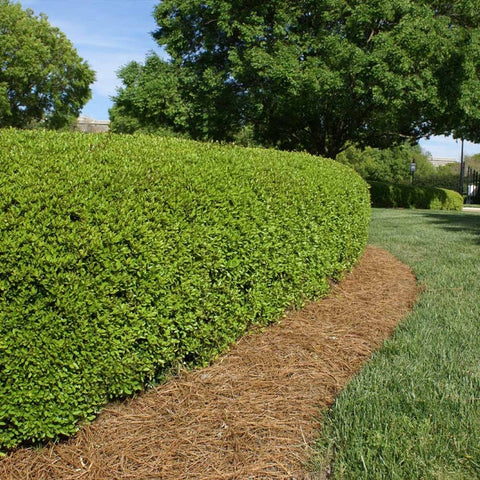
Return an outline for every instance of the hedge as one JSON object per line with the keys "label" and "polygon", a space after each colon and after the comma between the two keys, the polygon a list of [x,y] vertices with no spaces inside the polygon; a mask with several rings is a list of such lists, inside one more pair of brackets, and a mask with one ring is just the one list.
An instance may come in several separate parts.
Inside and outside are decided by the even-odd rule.
{"label": "hedge", "polygon": [[395,208],[399,207],[408,208],[462,211],[463,206],[463,197],[458,193],[447,189],[431,187],[420,187],[411,185],[397,184],[393,184],[371,181],[370,186],[371,199],[373,207],[390,208]]}
{"label": "hedge", "polygon": [[0,132],[1,161],[0,184],[0,446],[5,450],[26,442],[40,442],[75,433],[80,422],[91,419],[107,401],[127,396],[161,380],[170,367],[207,364],[253,324],[266,324],[279,318],[285,309],[326,294],[330,279],[337,279],[356,261],[366,244],[370,205],[367,184],[345,166],[309,155],[208,144],[143,135],[132,136],[4,130]]}

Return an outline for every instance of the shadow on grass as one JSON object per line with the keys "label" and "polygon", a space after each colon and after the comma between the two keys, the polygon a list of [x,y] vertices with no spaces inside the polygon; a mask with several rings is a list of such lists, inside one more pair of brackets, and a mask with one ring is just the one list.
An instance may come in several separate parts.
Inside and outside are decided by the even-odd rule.
{"label": "shadow on grass", "polygon": [[433,223],[443,228],[448,231],[453,232],[465,233],[474,237],[474,241],[471,243],[476,243],[480,244],[480,213],[469,212],[465,213],[428,212],[421,215],[427,218]]}

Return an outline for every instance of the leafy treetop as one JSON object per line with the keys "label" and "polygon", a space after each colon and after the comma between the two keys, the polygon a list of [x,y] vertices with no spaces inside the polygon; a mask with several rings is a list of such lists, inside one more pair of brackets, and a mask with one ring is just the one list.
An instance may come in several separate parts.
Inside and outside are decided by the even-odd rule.
{"label": "leafy treetop", "polygon": [[49,128],[60,128],[66,125],[79,114],[81,109],[91,96],[90,85],[95,80],[95,75],[88,65],[79,55],[65,35],[57,28],[52,27],[45,15],[35,16],[31,9],[23,10],[20,4],[5,0],[0,0],[0,127],[11,126],[21,128],[29,127],[40,122]]}
{"label": "leafy treetop", "polygon": [[[248,130],[255,141],[268,146],[306,151],[333,157],[353,143],[382,148],[432,134],[451,133],[471,139],[476,139],[480,117],[480,85],[477,73],[480,66],[480,0],[462,2],[395,0],[344,1],[340,0],[267,0],[260,2],[249,0],[163,0],[156,8],[154,13],[158,26],[154,36],[170,55],[168,62],[150,55],[145,66],[138,66],[136,84],[127,84],[124,69],[120,75],[125,83],[115,100],[124,118],[150,123],[153,118],[159,123],[197,138],[235,140],[242,131]],[[149,102],[155,104],[142,111],[127,107],[125,97],[137,98],[155,78],[150,68],[152,62],[157,63],[157,71],[163,85]],[[169,107],[179,105],[178,115]]]}

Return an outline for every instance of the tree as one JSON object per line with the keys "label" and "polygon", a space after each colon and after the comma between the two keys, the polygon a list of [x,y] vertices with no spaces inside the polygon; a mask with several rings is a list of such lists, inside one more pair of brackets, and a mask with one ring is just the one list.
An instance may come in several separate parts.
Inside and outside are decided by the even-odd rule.
{"label": "tree", "polygon": [[65,35],[57,28],[52,27],[45,15],[35,16],[31,9],[23,10],[20,4],[5,0],[0,1],[0,127],[11,127],[25,128],[39,123],[50,128],[60,128],[68,124],[76,117],[91,95],[90,84],[95,80],[95,75],[88,65],[79,55]]}
{"label": "tree", "polygon": [[418,145],[412,146],[407,143],[383,150],[370,147],[363,149],[352,146],[345,150],[336,157],[337,161],[348,165],[355,169],[360,175],[368,181],[379,181],[393,183],[410,183],[411,177],[410,166],[411,162],[416,162],[416,167],[415,180],[417,184],[420,178],[424,179],[433,176],[435,172],[435,168],[430,162],[428,156],[424,154]]}
{"label": "tree", "polygon": [[154,131],[186,133],[194,138],[201,139],[215,138],[220,140],[233,140],[238,109],[238,98],[222,78],[211,71],[204,72],[201,77],[187,69],[180,68],[177,64],[163,60],[157,55],[152,53],[147,55],[145,63],[131,62],[118,71],[118,77],[122,80],[123,86],[119,88],[114,99],[114,104],[110,111],[111,127],[113,131],[128,133],[139,130],[150,132]]}
{"label": "tree", "polygon": [[[232,119],[224,117],[229,103],[220,106],[218,98],[221,83],[212,78],[209,82],[217,82],[214,89],[205,77],[201,83],[196,78],[189,77],[184,70],[173,64],[163,60],[157,55],[153,53],[147,55],[145,63],[131,62],[119,70],[118,75],[124,85],[117,90],[117,94],[114,98],[114,104],[110,111],[111,127],[114,132],[131,133],[137,130],[149,132],[167,131],[181,133],[187,133],[196,138],[209,138],[203,123],[207,121],[210,125],[208,132],[212,132],[216,129],[218,138],[230,138],[228,134],[229,125]],[[216,92],[216,98],[208,97],[208,92]],[[190,94],[191,91],[195,92],[195,101]]]}
{"label": "tree", "polygon": [[154,36],[170,55],[170,71],[161,70],[161,76],[175,75],[178,79],[176,91],[186,108],[181,113],[185,131],[193,136],[221,140],[233,139],[245,129],[251,131],[255,141],[267,146],[299,150],[334,157],[350,145],[385,147],[410,141],[414,143],[423,136],[452,133],[467,138],[475,136],[480,124],[480,39],[480,0],[464,2],[414,0],[325,0],[266,0],[262,2],[250,0],[163,0],[156,8],[154,13],[158,26]]}
{"label": "tree", "polygon": [[131,133],[136,130],[154,131],[160,129],[172,129],[186,127],[183,119],[185,115],[184,108],[178,90],[178,77],[173,70],[173,65],[162,61],[157,55],[153,54],[148,56],[144,65],[137,62],[132,62],[120,69],[117,75],[122,80],[124,87],[118,89],[114,105],[110,111],[111,126],[112,130],[123,133]]}

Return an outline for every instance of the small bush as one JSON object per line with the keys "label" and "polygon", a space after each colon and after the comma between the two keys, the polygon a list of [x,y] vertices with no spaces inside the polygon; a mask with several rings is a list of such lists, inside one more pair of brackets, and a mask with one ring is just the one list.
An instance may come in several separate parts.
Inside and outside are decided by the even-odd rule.
{"label": "small bush", "polygon": [[91,419],[108,400],[129,395],[160,379],[175,364],[203,364],[212,360],[252,324],[265,324],[278,318],[286,308],[327,293],[329,278],[336,279],[357,260],[366,243],[370,209],[367,185],[348,167],[307,155],[200,143],[172,138],[2,130],[0,134],[0,148],[4,154],[0,171],[0,447],[11,448],[22,442],[36,442],[74,433],[79,421]]}
{"label": "small bush", "polygon": [[380,182],[370,182],[370,188],[372,203],[372,207],[390,208],[395,207],[426,209],[461,211],[463,206],[463,198],[459,193],[446,189],[430,187],[420,187],[411,185],[395,184],[391,184]]}

